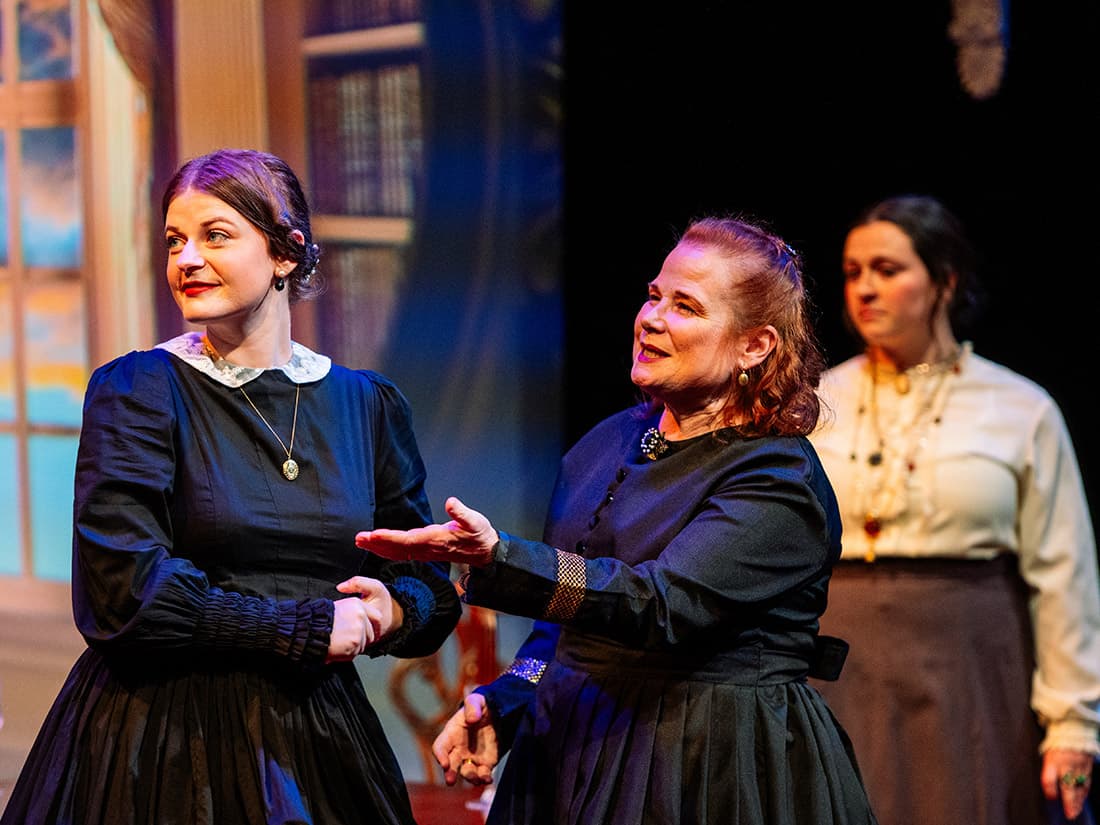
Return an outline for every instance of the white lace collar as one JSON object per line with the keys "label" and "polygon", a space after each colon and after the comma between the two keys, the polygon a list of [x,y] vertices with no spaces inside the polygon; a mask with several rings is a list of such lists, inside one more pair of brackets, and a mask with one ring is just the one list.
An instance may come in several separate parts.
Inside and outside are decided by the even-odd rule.
{"label": "white lace collar", "polygon": [[[205,348],[202,332],[190,331],[156,345],[157,349],[166,350],[194,368],[228,387],[237,388],[256,378],[263,373],[264,369],[236,365],[222,358],[212,358]],[[319,380],[329,373],[331,366],[331,358],[315,353],[301,344],[292,341],[292,356],[286,364],[271,368],[280,370],[294,382],[300,384]]]}

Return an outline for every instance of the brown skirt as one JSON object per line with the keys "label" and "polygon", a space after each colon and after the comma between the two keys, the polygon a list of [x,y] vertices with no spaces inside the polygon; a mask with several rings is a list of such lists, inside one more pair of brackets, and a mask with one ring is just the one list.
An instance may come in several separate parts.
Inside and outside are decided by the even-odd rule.
{"label": "brown skirt", "polygon": [[837,565],[830,585],[829,606],[821,621],[821,632],[848,640],[851,649],[838,682],[814,682],[851,738],[873,810],[882,825],[951,825],[1034,825],[1058,821],[1040,788],[1040,728],[1028,702],[1034,659],[1026,586],[1017,573],[1014,555],[992,561],[885,559],[874,563],[844,562]]}

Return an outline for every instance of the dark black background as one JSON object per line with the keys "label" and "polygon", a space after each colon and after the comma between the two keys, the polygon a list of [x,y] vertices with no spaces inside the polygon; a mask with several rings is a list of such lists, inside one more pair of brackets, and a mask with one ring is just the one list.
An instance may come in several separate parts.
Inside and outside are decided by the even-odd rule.
{"label": "dark black background", "polygon": [[1099,4],[1017,0],[1009,11],[1009,52],[1000,91],[986,101],[973,99],[957,80],[955,46],[947,35],[952,6],[945,0],[823,3],[765,2],[695,2],[688,0],[641,11],[637,4],[571,3],[564,8],[565,400],[568,444],[605,415],[635,400],[628,376],[632,318],[676,233],[691,217],[708,212],[742,212],[764,219],[804,255],[828,360],[836,364],[856,348],[841,324],[839,258],[845,227],[860,207],[884,195],[916,190],[938,195],[962,217],[983,257],[982,274],[991,298],[983,321],[972,336],[976,351],[1041,382],[1060,403],[1074,439],[1095,515],[1100,499],[1097,439],[1091,416],[1097,381],[1095,331],[1096,229]]}

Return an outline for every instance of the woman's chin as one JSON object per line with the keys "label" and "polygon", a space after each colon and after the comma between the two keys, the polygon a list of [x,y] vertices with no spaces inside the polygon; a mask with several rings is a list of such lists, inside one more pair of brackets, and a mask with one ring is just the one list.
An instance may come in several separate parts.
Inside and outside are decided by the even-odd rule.
{"label": "woman's chin", "polygon": [[639,376],[632,372],[631,378],[636,388],[650,398],[660,402],[662,398],[661,386],[653,381],[647,379],[643,376]]}

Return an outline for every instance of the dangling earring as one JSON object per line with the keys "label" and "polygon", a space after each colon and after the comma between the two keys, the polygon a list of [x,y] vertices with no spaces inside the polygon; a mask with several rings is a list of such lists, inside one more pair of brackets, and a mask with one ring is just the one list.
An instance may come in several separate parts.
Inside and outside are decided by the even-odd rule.
{"label": "dangling earring", "polygon": [[749,376],[746,370],[742,368],[740,373],[737,378],[738,383],[741,387],[745,387],[749,382]]}
{"label": "dangling earring", "polygon": [[277,291],[284,291],[286,284],[286,280],[282,271],[278,269],[275,273],[276,277],[274,284],[274,289]]}

